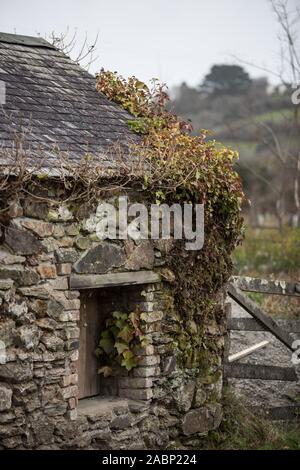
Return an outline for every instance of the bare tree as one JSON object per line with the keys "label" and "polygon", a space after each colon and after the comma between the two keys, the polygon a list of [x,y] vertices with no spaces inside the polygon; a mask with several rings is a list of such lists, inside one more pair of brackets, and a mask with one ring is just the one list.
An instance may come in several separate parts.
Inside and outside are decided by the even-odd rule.
{"label": "bare tree", "polygon": [[[298,33],[300,24],[300,8],[296,7],[293,11],[289,7],[290,5],[289,0],[270,0],[271,6],[275,15],[280,28],[279,40],[280,46],[281,69],[280,74],[282,84],[291,90],[292,97],[294,87],[300,87],[300,53]],[[272,138],[275,148],[273,152],[281,164],[284,170],[287,165],[291,165],[294,172],[293,195],[295,210],[294,224],[300,225],[300,196],[299,189],[300,167],[300,153],[299,130],[299,104],[293,102],[293,112],[289,122],[289,128],[288,137],[285,145],[282,145],[276,135],[271,128],[266,128]],[[296,148],[295,146],[295,138],[297,138]]]}
{"label": "bare tree", "polygon": [[76,28],[72,34],[68,27],[67,30],[63,33],[56,34],[54,30],[48,35],[48,39],[52,45],[61,51],[65,54],[69,56],[77,63],[87,70],[89,70],[91,65],[99,58],[94,55],[98,41],[99,37],[99,32],[93,41],[89,42],[87,33],[85,33],[84,39],[78,50],[77,46],[78,42],[77,37],[78,32]]}
{"label": "bare tree", "polygon": [[[272,191],[275,196],[275,211],[279,226],[281,228],[287,216],[286,209],[287,175],[292,173],[293,183],[293,225],[300,225],[300,174],[299,103],[292,101],[292,96],[297,86],[300,90],[300,50],[298,32],[300,29],[300,7],[291,8],[291,0],[268,0],[273,11],[279,26],[279,33],[278,37],[279,45],[279,66],[277,70],[272,70],[241,60],[239,61],[264,71],[276,77],[286,91],[290,91],[292,112],[283,117],[286,131],[284,138],[281,138],[277,131],[276,126],[270,122],[259,122],[253,117],[251,120],[251,108],[249,105],[250,122],[256,129],[257,140],[265,146],[273,157],[278,163],[278,167],[279,177],[277,181],[269,182],[268,187],[272,187]],[[255,175],[255,170],[248,165],[248,169]]]}

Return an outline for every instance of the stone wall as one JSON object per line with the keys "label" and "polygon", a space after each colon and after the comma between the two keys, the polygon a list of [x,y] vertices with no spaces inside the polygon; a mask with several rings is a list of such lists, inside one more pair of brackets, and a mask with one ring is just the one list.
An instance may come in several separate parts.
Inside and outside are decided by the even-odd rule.
{"label": "stone wall", "polygon": [[[172,241],[100,241],[94,234],[93,213],[75,216],[67,207],[51,208],[45,203],[26,201],[11,205],[6,228],[2,230],[2,244],[0,248],[0,448],[94,448],[107,449],[130,448],[164,448],[169,445],[188,445],[190,440],[217,427],[221,422],[222,367],[221,360],[224,341],[224,320],[212,318],[203,325],[206,336],[216,344],[209,364],[183,368],[178,360],[174,336],[179,324],[169,309],[172,292],[167,282],[141,285],[138,291],[139,300],[132,299],[146,315],[146,332],[149,342],[137,367],[128,373],[121,369],[118,379],[117,397],[78,400],[78,367],[80,304],[80,291],[70,289],[69,279],[72,273],[93,275],[115,272],[127,272],[143,270],[163,271],[165,263],[164,257],[172,248]],[[163,278],[170,281],[173,273],[165,272]],[[109,378],[102,386],[109,387]]]}

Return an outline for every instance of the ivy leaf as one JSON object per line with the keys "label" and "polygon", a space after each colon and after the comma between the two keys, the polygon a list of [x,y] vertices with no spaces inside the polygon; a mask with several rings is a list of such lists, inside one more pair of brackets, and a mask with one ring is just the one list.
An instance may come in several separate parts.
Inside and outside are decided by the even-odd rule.
{"label": "ivy leaf", "polygon": [[128,359],[123,359],[121,363],[122,367],[123,366],[129,371],[138,365],[135,359],[134,358],[130,358]]}
{"label": "ivy leaf", "polygon": [[144,335],[143,335],[139,337],[141,345],[141,346],[144,350],[150,343],[149,344],[149,339]]}
{"label": "ivy leaf", "polygon": [[123,329],[119,332],[118,337],[122,339],[127,343],[128,343],[132,340],[134,336],[132,327],[128,326],[130,325],[125,325]]}
{"label": "ivy leaf", "polygon": [[102,348],[98,347],[97,349],[96,347],[95,354],[98,358],[99,357],[104,354],[104,350],[103,352]]}
{"label": "ivy leaf", "polygon": [[108,366],[104,366],[104,367],[99,368],[97,372],[99,373],[97,374],[103,374],[104,377],[107,377],[112,375],[112,368]]}
{"label": "ivy leaf", "polygon": [[147,87],[142,81],[136,80],[135,84],[138,90],[139,89],[146,89]]}
{"label": "ivy leaf", "polygon": [[118,311],[114,311],[112,314],[112,317],[116,319],[121,319],[126,320],[127,316],[127,314],[123,312]]}
{"label": "ivy leaf", "polygon": [[142,312],[140,316],[140,319],[144,321],[146,321],[148,317],[148,314],[146,312]]}
{"label": "ivy leaf", "polygon": [[129,314],[129,318],[132,324],[135,329],[138,329],[139,325],[139,313],[137,312],[132,312]]}
{"label": "ivy leaf", "polygon": [[134,355],[132,351],[128,349],[125,352],[124,350],[123,356],[125,359],[129,359],[134,357]]}
{"label": "ivy leaf", "polygon": [[37,177],[40,181],[45,180],[49,177],[48,176],[46,173],[40,173],[42,174],[37,174]]}
{"label": "ivy leaf", "polygon": [[133,353],[129,350],[123,352],[123,359],[121,363],[122,367],[123,366],[129,371],[137,365],[137,361]]}
{"label": "ivy leaf", "polygon": [[114,345],[117,350],[119,355],[123,354],[124,352],[124,351],[128,350],[128,344],[123,342],[118,341],[118,342],[114,343],[116,344]]}
{"label": "ivy leaf", "polygon": [[110,329],[110,331],[112,334],[115,340],[117,339],[118,334],[120,330],[121,329],[116,326],[112,326]]}
{"label": "ivy leaf", "polygon": [[114,341],[111,335],[108,331],[104,331],[100,340],[99,345],[105,352],[105,353],[109,355],[113,350],[114,348]]}

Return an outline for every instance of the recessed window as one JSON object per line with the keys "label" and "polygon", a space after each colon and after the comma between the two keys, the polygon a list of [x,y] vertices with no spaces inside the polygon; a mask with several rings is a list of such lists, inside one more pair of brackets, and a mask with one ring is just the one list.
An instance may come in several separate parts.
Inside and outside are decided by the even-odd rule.
{"label": "recessed window", "polygon": [[[117,311],[126,312],[130,312],[136,308],[138,303],[141,299],[140,293],[143,286],[125,286],[123,287],[113,287],[82,291],[81,296],[80,330],[78,370],[79,386],[79,399],[97,396],[97,395],[118,396],[118,377],[109,377],[105,378],[101,375],[99,375],[98,370],[101,366],[100,362],[95,353],[97,347],[99,342],[101,333],[106,328],[106,321],[113,311]],[[126,376],[126,370],[124,369],[121,374]]]}

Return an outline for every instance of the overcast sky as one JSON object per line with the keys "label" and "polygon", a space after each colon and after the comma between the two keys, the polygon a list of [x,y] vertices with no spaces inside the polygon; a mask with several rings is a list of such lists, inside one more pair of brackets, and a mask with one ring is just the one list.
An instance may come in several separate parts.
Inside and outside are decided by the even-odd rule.
{"label": "overcast sky", "polygon": [[[268,0],[46,0],[0,0],[0,31],[34,36],[38,34],[45,36],[51,32],[62,33],[70,29],[69,37],[77,29],[77,45],[81,44],[86,32],[91,43],[99,32],[97,51],[98,58],[90,70],[94,72],[102,67],[120,72],[125,76],[134,75],[146,81],[152,77],[158,77],[171,86],[185,81],[192,85],[197,85],[214,63],[234,63],[232,56],[237,56],[247,61],[276,70],[279,66],[277,38],[278,28]],[[264,73],[246,66],[253,76],[259,76]],[[300,0],[290,0],[292,5],[300,4]]]}

